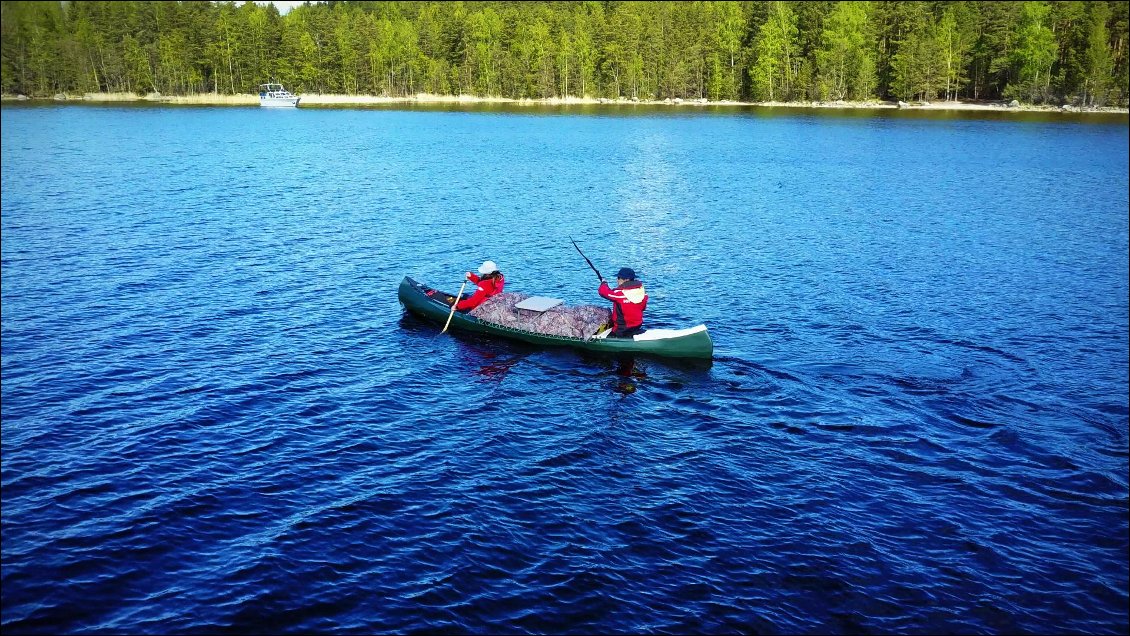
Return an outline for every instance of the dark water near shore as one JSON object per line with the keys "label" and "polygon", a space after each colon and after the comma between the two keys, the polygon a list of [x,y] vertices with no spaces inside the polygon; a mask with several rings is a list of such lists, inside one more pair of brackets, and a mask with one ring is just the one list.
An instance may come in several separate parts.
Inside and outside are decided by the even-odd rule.
{"label": "dark water near shore", "polygon": [[[726,110],[634,113],[607,109],[311,109],[4,106],[2,112],[2,624],[4,633],[736,633],[1126,633],[1128,629],[1128,130],[1125,119]],[[605,274],[632,265],[648,287],[650,326],[708,325],[717,347],[712,364],[618,360],[458,335],[404,315],[395,294],[403,275],[452,291],[485,258],[507,273],[507,289],[596,304],[595,277],[572,248],[571,235]]]}

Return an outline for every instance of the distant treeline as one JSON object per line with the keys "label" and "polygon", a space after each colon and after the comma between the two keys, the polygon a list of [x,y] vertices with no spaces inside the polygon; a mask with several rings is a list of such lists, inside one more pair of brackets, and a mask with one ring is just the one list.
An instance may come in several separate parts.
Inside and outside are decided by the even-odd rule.
{"label": "distant treeline", "polygon": [[671,98],[749,101],[1011,99],[1032,103],[1128,104],[1128,2],[1119,1],[659,2],[310,2],[281,16],[273,5],[225,2],[2,2],[2,92],[42,97],[59,93],[116,92],[176,94],[257,92],[257,85],[273,80],[298,93],[333,93],[401,96],[422,93],[534,98],[573,96],[650,100]]}

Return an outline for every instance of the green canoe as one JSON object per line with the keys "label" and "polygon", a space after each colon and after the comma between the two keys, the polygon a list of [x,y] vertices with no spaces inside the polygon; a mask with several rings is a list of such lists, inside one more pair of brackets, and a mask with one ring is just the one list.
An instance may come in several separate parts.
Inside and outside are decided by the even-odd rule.
{"label": "green canoe", "polygon": [[[453,315],[449,329],[502,337],[539,345],[556,346],[567,346],[588,351],[618,354],[642,354],[674,358],[711,359],[713,352],[713,343],[704,324],[687,329],[649,329],[643,333],[629,338],[604,337],[596,336],[589,339],[536,333],[482,321],[468,314],[456,311]],[[398,299],[406,310],[420,317],[437,322],[441,325],[446,324],[452,308],[440,299],[451,295],[427,287],[406,276],[399,286]]]}

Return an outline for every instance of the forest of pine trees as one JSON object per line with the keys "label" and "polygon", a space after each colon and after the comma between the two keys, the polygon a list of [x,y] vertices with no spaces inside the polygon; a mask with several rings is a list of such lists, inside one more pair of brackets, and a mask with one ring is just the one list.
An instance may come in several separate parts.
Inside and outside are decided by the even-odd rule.
{"label": "forest of pine trees", "polygon": [[1026,103],[1126,106],[1128,98],[1128,3],[1123,1],[759,1],[629,2],[603,1],[499,2],[309,2],[282,16],[272,4],[196,1],[141,1],[1,2],[0,91],[34,97],[95,92],[161,93],[166,95],[252,93],[265,81],[281,82],[296,93],[404,96],[421,93],[519,98],[596,97],[652,100],[669,98],[756,101],[904,100],[911,101],[1016,99]]}

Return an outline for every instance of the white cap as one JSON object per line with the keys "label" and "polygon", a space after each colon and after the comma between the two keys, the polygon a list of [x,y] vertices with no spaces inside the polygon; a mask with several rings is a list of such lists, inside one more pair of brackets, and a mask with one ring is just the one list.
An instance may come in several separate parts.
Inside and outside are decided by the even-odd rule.
{"label": "white cap", "polygon": [[478,271],[480,275],[486,275],[498,270],[497,265],[493,261],[487,260],[479,267]]}

